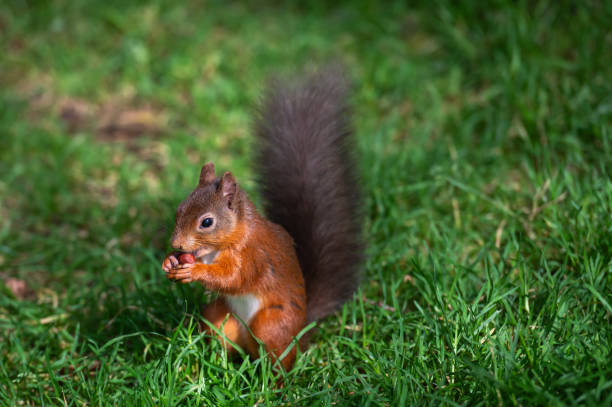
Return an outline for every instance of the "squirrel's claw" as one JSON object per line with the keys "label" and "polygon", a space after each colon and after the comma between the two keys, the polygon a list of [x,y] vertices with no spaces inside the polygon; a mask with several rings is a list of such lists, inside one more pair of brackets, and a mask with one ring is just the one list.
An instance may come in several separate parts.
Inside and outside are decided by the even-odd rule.
{"label": "squirrel's claw", "polygon": [[175,252],[168,255],[164,260],[162,264],[162,268],[166,273],[167,278],[176,281],[186,283],[194,281],[192,272],[192,268],[195,264],[191,263],[187,263],[181,264],[178,259],[179,252]]}
{"label": "squirrel's claw", "polygon": [[179,270],[182,269],[190,269],[194,267],[195,265],[195,263],[185,263],[181,264],[178,264],[172,268]]}
{"label": "squirrel's claw", "polygon": [[194,281],[192,271],[190,266],[194,266],[189,264],[187,268],[185,265],[179,265],[166,273],[166,275],[169,279],[184,283],[188,283]]}
{"label": "squirrel's claw", "polygon": [[165,258],[162,264],[162,269],[166,272],[168,272],[172,269],[179,265],[179,261],[178,260],[173,253]]}

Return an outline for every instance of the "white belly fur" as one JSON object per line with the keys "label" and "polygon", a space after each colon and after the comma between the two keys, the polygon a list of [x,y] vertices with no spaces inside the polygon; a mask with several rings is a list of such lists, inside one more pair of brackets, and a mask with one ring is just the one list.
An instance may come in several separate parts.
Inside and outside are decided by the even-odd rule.
{"label": "white belly fur", "polygon": [[245,295],[238,295],[234,296],[228,295],[224,297],[231,310],[243,321],[248,324],[251,319],[260,308],[260,301],[256,296],[249,294]]}

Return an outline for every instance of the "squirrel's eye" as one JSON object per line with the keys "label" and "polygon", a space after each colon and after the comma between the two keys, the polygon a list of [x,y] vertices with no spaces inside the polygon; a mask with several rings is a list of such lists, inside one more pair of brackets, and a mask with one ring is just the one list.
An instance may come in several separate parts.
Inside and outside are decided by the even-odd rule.
{"label": "squirrel's eye", "polygon": [[202,219],[201,226],[203,228],[207,228],[212,226],[214,221],[213,222],[213,218],[209,217]]}

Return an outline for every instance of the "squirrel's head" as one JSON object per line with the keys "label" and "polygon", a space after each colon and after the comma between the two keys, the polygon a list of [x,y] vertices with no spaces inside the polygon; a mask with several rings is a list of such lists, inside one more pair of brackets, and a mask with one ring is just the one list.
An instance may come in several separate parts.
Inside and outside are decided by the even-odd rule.
{"label": "squirrel's head", "polygon": [[219,249],[223,245],[231,241],[234,237],[240,211],[239,204],[240,196],[237,184],[233,175],[229,172],[224,173],[222,177],[216,177],[213,163],[207,163],[202,168],[198,185],[195,189],[178,207],[176,214],[175,228],[171,240],[172,246],[177,250],[184,252],[191,252],[196,258],[200,258]]}

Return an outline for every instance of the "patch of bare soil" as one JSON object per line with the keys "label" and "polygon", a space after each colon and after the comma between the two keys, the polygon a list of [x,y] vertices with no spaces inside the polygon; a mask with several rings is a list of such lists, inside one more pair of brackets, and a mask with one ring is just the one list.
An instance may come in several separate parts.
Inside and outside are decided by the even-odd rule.
{"label": "patch of bare soil", "polygon": [[74,132],[81,130],[94,130],[98,139],[102,141],[127,141],[144,136],[156,136],[161,134],[166,126],[167,120],[161,111],[150,106],[133,106],[129,102],[113,100],[100,105],[94,105],[81,99],[67,98],[61,101],[59,105],[59,115],[69,131]]}

